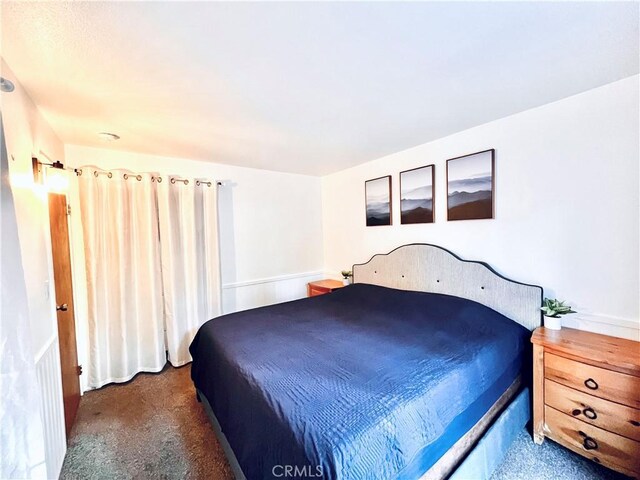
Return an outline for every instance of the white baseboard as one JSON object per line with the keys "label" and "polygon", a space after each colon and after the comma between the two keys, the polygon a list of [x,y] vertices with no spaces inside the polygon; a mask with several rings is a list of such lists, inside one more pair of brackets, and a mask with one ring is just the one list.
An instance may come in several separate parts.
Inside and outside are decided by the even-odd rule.
{"label": "white baseboard", "polygon": [[222,312],[225,314],[302,298],[306,296],[306,286],[308,282],[323,278],[324,274],[320,271],[313,271],[239,282],[227,283],[222,286]]}
{"label": "white baseboard", "polygon": [[44,437],[47,478],[58,478],[66,452],[66,442],[65,423],[60,362],[60,356],[57,336],[54,336],[53,341],[47,343],[46,347],[39,355],[36,365],[36,370],[38,381],[40,387],[41,415]]}
{"label": "white baseboard", "polygon": [[38,364],[42,358],[49,349],[54,342],[57,342],[58,336],[57,338],[57,334],[53,334],[49,339],[45,341],[45,342],[38,352],[34,355],[34,360],[35,364]]}
{"label": "white baseboard", "polygon": [[562,317],[562,327],[574,328],[617,337],[640,341],[640,321],[634,321],[610,316],[582,313],[575,313]]}
{"label": "white baseboard", "polygon": [[323,275],[323,271],[313,271],[311,272],[305,272],[264,278],[246,281],[226,283],[222,285],[222,289],[230,289],[249,286],[269,283],[280,282],[287,280],[295,279],[300,278],[304,278]]}

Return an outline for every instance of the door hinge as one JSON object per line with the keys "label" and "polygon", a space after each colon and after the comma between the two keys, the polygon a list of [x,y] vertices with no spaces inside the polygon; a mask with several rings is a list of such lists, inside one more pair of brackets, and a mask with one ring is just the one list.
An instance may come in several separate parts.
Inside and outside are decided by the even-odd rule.
{"label": "door hinge", "polygon": [[83,371],[82,369],[82,365],[78,365],[77,368],[77,374],[78,376],[82,375]]}
{"label": "door hinge", "polygon": [[66,211],[67,215],[71,215],[71,208],[70,204],[67,204],[66,209]]}

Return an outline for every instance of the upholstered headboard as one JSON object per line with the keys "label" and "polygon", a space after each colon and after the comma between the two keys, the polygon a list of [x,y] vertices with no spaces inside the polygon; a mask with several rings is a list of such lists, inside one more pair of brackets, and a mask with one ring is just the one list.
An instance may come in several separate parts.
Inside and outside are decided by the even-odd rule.
{"label": "upholstered headboard", "polygon": [[447,294],[469,299],[485,305],[514,320],[528,329],[532,330],[541,325],[542,288],[507,279],[482,262],[463,260],[444,248],[428,244],[410,244],[398,248],[386,254],[376,254],[366,263],[353,265],[353,283],[364,283],[399,289]]}

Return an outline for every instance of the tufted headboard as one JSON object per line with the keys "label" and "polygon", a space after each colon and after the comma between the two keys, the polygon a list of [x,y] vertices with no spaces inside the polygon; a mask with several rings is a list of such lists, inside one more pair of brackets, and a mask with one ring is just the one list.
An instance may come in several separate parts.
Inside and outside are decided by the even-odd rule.
{"label": "tufted headboard", "polygon": [[466,298],[485,305],[514,320],[531,331],[541,325],[542,288],[507,279],[482,262],[463,260],[451,252],[439,246],[427,244],[411,244],[399,247],[389,253],[375,255],[366,263],[353,265],[353,283],[364,283],[405,290],[439,293]]}

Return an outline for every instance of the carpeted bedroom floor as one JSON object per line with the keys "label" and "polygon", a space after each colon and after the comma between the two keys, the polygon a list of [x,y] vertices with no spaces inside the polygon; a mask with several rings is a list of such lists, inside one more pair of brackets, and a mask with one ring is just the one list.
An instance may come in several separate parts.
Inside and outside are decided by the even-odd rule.
{"label": "carpeted bedroom floor", "polygon": [[[231,470],[201,405],[196,400],[193,386],[190,379],[190,365],[177,369],[169,367],[159,374],[140,374],[127,384],[111,385],[85,394],[82,399],[61,474],[62,479],[196,479],[220,480],[233,478]],[[619,480],[626,478],[591,462],[547,440],[541,447],[534,445],[529,434],[524,430],[511,447],[502,466],[493,475],[492,480],[559,480],[563,479],[580,480],[594,479]]]}

